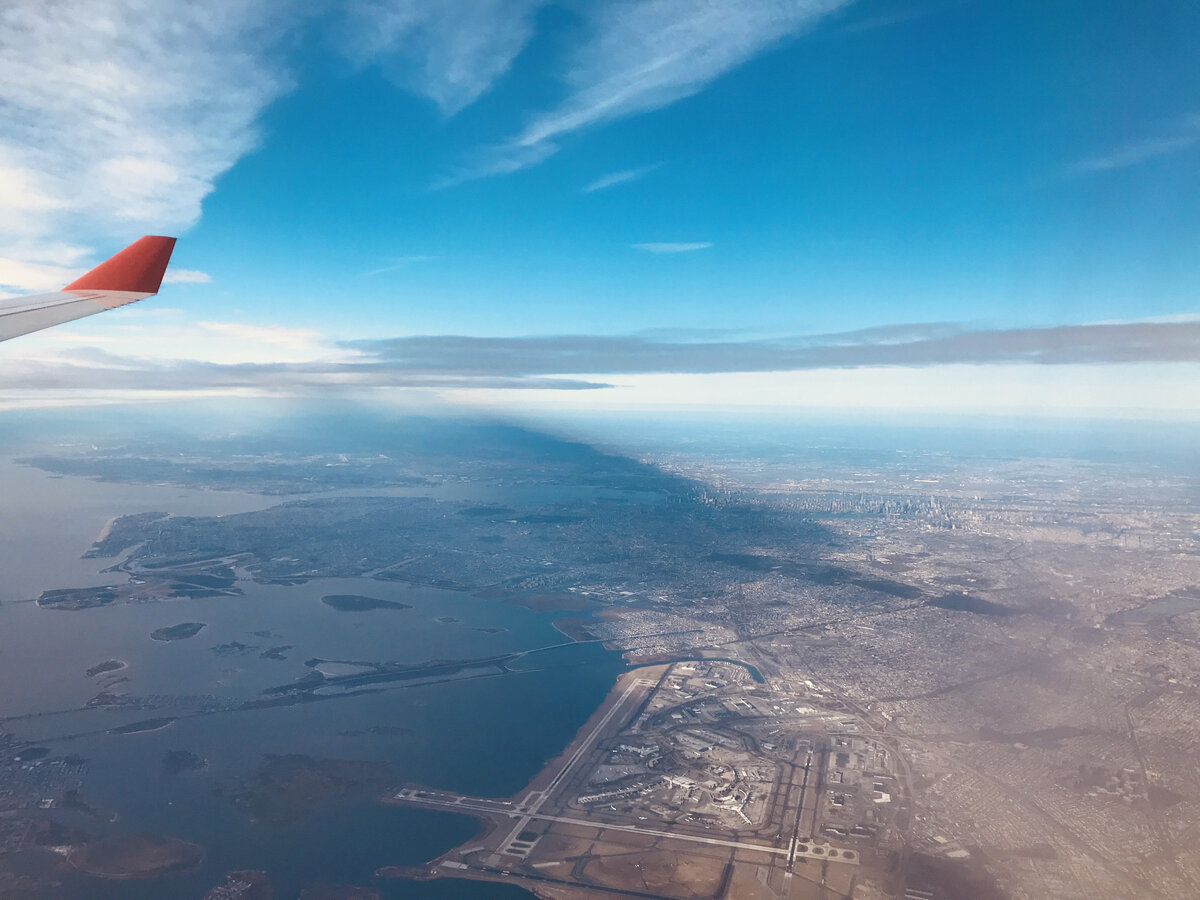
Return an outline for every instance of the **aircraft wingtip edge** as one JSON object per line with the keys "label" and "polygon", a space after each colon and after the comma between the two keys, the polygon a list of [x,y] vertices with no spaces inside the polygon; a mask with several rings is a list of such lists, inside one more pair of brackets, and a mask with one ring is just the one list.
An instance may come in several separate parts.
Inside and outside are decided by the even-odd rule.
{"label": "aircraft wingtip edge", "polygon": [[158,292],[176,241],[173,237],[146,235],[134,242],[65,287],[63,291],[120,291],[151,295]]}

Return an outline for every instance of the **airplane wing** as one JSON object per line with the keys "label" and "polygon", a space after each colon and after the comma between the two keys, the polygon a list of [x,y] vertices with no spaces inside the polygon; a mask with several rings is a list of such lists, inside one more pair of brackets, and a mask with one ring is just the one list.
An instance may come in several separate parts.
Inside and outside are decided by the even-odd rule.
{"label": "airplane wing", "polygon": [[55,293],[0,299],[0,341],[46,328],[134,302],[157,294],[175,243],[175,237],[144,236],[59,291]]}

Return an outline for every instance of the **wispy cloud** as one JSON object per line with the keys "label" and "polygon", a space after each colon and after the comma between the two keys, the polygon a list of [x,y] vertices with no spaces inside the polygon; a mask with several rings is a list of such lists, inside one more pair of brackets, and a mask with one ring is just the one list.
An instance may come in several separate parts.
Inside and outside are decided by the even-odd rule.
{"label": "wispy cloud", "polygon": [[1198,135],[1138,141],[1116,148],[1105,154],[1080,161],[1072,167],[1073,173],[1081,175],[1098,173],[1133,166],[1158,157],[1178,152],[1196,146],[1200,139]]}
{"label": "wispy cloud", "polygon": [[[86,0],[48,5],[42,0],[10,0],[0,13],[0,254],[0,292],[52,289],[46,265],[64,269],[96,261],[92,248],[152,231],[177,234],[196,222],[216,180],[259,142],[256,122],[265,108],[293,85],[284,50],[308,23],[341,31],[343,51],[360,65],[378,65],[396,84],[429,98],[448,116],[473,103],[502,79],[535,34],[539,12],[553,0],[355,0],[343,5],[272,0]],[[564,96],[558,104],[532,116],[517,135],[446,181],[509,172],[540,163],[555,152],[561,137],[589,126],[653,110],[692,95],[740,64],[810,26],[850,0],[618,0],[602,4],[571,4],[580,19],[576,42],[561,59]],[[594,192],[643,177],[652,167],[612,173],[586,187]],[[55,258],[47,250],[65,235],[83,246],[82,258]]]}
{"label": "wispy cloud", "polygon": [[163,282],[169,284],[206,284],[212,281],[211,276],[203,271],[186,269],[177,269],[169,268],[164,277]]}
{"label": "wispy cloud", "polygon": [[455,180],[512,172],[540,162],[557,151],[557,140],[580,129],[658,109],[697,93],[716,79],[768,49],[814,25],[827,14],[848,4],[852,0],[745,0],[736,4],[727,0],[620,0],[611,3],[587,5],[587,37],[570,55],[565,79],[569,93],[557,107],[535,116],[514,139],[482,155],[475,165],[455,174]]}
{"label": "wispy cloud", "polygon": [[904,9],[897,9],[884,13],[869,16],[848,22],[838,30],[844,34],[856,34],[879,30],[907,23],[924,18],[938,11],[939,7],[930,5],[917,5]]}
{"label": "wispy cloud", "polygon": [[1157,135],[1130,141],[1112,148],[1103,153],[1078,161],[1069,167],[1068,174],[1079,176],[1091,175],[1135,166],[1157,158],[1178,153],[1200,146],[1200,115],[1189,115],[1180,118],[1165,128]]}
{"label": "wispy cloud", "polygon": [[438,260],[442,257],[434,255],[410,255],[394,258],[386,265],[361,273],[360,277],[370,277],[400,270],[416,264]]}
{"label": "wispy cloud", "polygon": [[708,249],[713,246],[713,242],[648,242],[631,244],[632,248],[655,254],[675,254],[691,252]]}
{"label": "wispy cloud", "polygon": [[[255,122],[263,108],[287,87],[288,80],[272,51],[288,24],[300,18],[283,0],[214,0],[202,4],[156,0],[88,0],[48,5],[40,0],[15,0],[4,5],[0,30],[0,257],[40,263],[35,245],[62,234],[129,237],[150,230],[172,233],[195,222],[216,178],[257,143]],[[0,277],[7,288],[41,290],[46,284],[37,271],[9,269]]]}
{"label": "wispy cloud", "polygon": [[619,185],[635,181],[661,167],[661,163],[655,164],[633,169],[617,171],[601,177],[591,182],[583,188],[583,193],[590,193],[607,189]]}
{"label": "wispy cloud", "polygon": [[348,7],[348,20],[344,35],[345,53],[361,65],[377,64],[394,83],[432,100],[445,115],[453,115],[477,100],[504,74],[534,33],[536,13],[548,0],[358,0]]}
{"label": "wispy cloud", "polygon": [[130,239],[146,231],[178,233],[196,222],[217,178],[258,144],[257,121],[265,107],[292,86],[283,46],[310,22],[341,30],[345,53],[361,65],[377,64],[395,83],[432,99],[446,115],[468,106],[501,77],[533,34],[536,13],[549,0],[354,0],[345,6],[284,0],[85,0],[47,5],[43,0],[11,0],[0,14],[0,291],[53,290],[75,266],[97,261],[90,246],[71,258],[53,256],[64,233],[88,244]]}

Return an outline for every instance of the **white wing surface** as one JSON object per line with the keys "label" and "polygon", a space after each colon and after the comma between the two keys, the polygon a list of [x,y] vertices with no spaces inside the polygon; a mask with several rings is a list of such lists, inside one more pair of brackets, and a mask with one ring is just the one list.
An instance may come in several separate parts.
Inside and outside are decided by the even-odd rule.
{"label": "white wing surface", "polygon": [[0,299],[0,341],[43,329],[131,303],[158,293],[176,238],[159,236],[144,236],[59,291],[46,294]]}

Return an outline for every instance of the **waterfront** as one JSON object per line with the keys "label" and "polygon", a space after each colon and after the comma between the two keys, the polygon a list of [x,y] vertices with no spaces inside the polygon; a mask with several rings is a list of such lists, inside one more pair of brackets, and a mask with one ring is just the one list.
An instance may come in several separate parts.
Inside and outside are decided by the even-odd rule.
{"label": "waterfront", "polygon": [[[245,709],[241,705],[307,675],[311,659],[414,664],[436,659],[477,659],[564,643],[550,613],[452,591],[367,579],[320,579],[292,587],[238,582],[245,594],[59,611],[27,602],[43,590],[120,581],[98,571],[114,561],[80,559],[107,520],[116,515],[163,509],[177,515],[219,515],[270,506],[272,498],[161,487],[98,483],[5,464],[6,532],[0,567],[5,575],[0,620],[1,726],[11,739],[49,749],[52,760],[71,753],[87,761],[79,796],[86,808],[51,810],[54,819],[94,834],[133,831],[176,836],[203,845],[206,859],[198,870],[155,880],[111,882],[55,871],[65,885],[51,896],[73,898],[199,897],[232,869],[267,869],[280,896],[295,896],[306,882],[369,883],[389,897],[469,897],[478,886],[375,880],[372,873],[382,865],[417,865],[468,839],[479,827],[471,818],[377,806],[369,779],[265,822],[237,801],[270,756],[303,755],[314,760],[353,760],[379,766],[379,777],[412,780],[485,795],[511,794],[562,748],[610,688],[622,662],[595,644],[574,645],[518,659],[505,674],[483,670],[441,680],[383,685],[380,690],[288,706]],[[330,594],[357,594],[409,606],[346,612],[320,602]],[[205,624],[194,636],[167,642],[151,639],[152,632],[186,622]],[[202,769],[174,774],[162,761],[173,750],[205,761]],[[109,732],[153,717],[173,720],[166,727],[128,735]],[[131,700],[106,706],[86,705],[105,691]],[[88,676],[87,669],[117,659],[127,667]]]}

